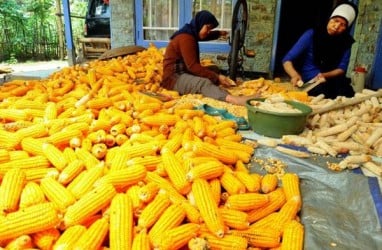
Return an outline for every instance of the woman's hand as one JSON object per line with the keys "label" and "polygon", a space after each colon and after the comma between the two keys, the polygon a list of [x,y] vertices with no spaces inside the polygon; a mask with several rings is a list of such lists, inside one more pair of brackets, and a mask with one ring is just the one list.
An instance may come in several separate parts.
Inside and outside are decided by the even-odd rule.
{"label": "woman's hand", "polygon": [[220,74],[219,77],[219,84],[225,87],[230,87],[236,85],[234,81],[225,76]]}
{"label": "woman's hand", "polygon": [[291,80],[291,82],[293,86],[298,86],[303,84],[300,83],[303,83],[301,76],[298,74],[296,74],[292,76],[290,82]]}

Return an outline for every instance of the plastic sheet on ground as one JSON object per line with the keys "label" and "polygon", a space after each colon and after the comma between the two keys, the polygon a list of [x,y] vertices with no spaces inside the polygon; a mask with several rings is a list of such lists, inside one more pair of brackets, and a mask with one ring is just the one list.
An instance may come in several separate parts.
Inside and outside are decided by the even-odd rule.
{"label": "plastic sheet on ground", "polygon": [[[362,250],[382,250],[382,198],[380,188],[376,177],[367,177],[357,170],[347,170],[340,172],[335,172],[327,168],[326,164],[330,159],[330,162],[336,162],[336,158],[321,157],[316,157],[309,159],[298,158],[284,154],[271,147],[260,146],[255,151],[254,157],[258,159],[267,159],[271,158],[280,160],[287,165],[285,172],[293,172],[299,175],[300,181],[301,194],[303,199],[303,206],[300,213],[300,217],[305,229],[304,249],[311,250],[311,249]],[[262,170],[260,166],[253,162],[251,170],[259,173],[264,174],[266,170]]]}

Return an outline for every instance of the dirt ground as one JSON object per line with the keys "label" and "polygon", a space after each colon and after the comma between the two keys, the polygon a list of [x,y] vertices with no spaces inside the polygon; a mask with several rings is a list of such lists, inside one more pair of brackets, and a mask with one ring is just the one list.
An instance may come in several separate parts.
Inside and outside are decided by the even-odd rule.
{"label": "dirt ground", "polygon": [[53,61],[44,61],[32,62],[20,63],[12,64],[0,63],[0,69],[4,69],[8,70],[13,74],[22,72],[26,72],[44,70],[49,70],[60,69],[69,65],[67,61],[55,60],[51,60]]}

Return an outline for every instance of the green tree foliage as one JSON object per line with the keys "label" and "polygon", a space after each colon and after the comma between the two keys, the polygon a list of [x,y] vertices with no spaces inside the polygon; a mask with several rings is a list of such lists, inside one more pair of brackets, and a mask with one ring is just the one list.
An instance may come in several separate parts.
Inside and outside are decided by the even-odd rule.
{"label": "green tree foliage", "polygon": [[[49,60],[58,58],[58,40],[59,32],[57,28],[57,14],[63,20],[62,13],[57,13],[56,6],[56,0],[0,0],[0,26],[3,29],[0,29],[0,62],[5,61]],[[84,23],[83,17],[85,16],[87,1],[82,0],[72,1],[70,2],[71,14],[77,18],[71,18],[72,24],[72,29],[74,40],[78,37],[82,36]]]}

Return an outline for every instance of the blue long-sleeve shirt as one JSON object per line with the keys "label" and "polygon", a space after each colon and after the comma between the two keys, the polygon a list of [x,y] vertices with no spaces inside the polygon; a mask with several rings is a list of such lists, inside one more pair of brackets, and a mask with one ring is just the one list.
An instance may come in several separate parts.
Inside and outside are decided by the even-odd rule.
{"label": "blue long-sleeve shirt", "polygon": [[[302,58],[302,69],[297,69],[301,75],[302,79],[304,82],[308,81],[316,76],[320,73],[320,69],[316,66],[314,62],[313,47],[313,33],[314,33],[313,29],[310,29],[305,32],[283,58],[281,63],[285,63],[287,61],[292,61],[292,62],[301,56]],[[346,72],[349,64],[350,58],[351,49],[347,49],[343,55],[341,60],[339,64],[338,64],[336,68],[340,68]]]}

